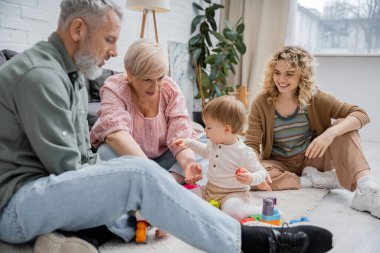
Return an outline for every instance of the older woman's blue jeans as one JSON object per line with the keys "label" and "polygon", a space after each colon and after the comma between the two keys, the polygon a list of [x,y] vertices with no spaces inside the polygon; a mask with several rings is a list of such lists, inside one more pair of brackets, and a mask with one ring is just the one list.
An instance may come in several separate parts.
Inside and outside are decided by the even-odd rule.
{"label": "older woman's blue jeans", "polygon": [[22,243],[33,240],[36,236],[58,230],[74,231],[106,224],[109,228],[127,241],[131,239],[128,235],[128,224],[114,223],[115,219],[139,209],[142,215],[154,225],[166,231],[184,241],[200,249],[210,252],[240,252],[241,238],[241,227],[237,221],[215,208],[180,185],[164,170],[155,163],[147,159],[125,156],[78,170],[40,178],[26,184],[17,191],[5,207],[0,210],[0,240],[11,243]]}

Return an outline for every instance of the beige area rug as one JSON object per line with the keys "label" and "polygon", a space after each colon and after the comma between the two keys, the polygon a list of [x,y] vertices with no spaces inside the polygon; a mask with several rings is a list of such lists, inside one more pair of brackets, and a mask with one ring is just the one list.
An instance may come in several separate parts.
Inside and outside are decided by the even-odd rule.
{"label": "beige area rug", "polygon": [[[252,192],[253,203],[257,205],[262,205],[262,199],[266,197],[277,197],[277,207],[282,213],[282,218],[288,222],[293,219],[298,219],[302,216],[308,216],[313,209],[328,192],[329,190],[309,188],[311,189],[292,190],[273,192]],[[180,252],[187,253],[196,253],[203,252],[181,241],[175,237],[170,235],[162,239],[158,240],[154,238],[154,233],[155,229],[150,229],[148,236],[148,243],[146,244],[125,243],[120,240],[115,240],[103,245],[100,249],[100,253],[176,253]],[[32,245],[11,246],[0,242],[0,253],[32,253]]]}

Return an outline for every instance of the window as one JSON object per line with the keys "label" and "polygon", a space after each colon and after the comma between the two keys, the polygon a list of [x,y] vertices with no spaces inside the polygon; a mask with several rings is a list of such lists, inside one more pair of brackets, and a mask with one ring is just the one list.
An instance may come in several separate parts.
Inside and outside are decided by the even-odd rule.
{"label": "window", "polygon": [[295,44],[305,47],[313,53],[326,54],[380,54],[380,0],[298,0],[297,9],[295,35]]}

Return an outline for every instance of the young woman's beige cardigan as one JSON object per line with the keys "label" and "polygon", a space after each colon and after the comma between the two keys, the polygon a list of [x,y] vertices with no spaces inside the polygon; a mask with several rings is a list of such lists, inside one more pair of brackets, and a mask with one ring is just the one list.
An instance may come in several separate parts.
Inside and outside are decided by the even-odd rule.
{"label": "young woman's beige cardigan", "polygon": [[[341,101],[329,94],[318,90],[311,100],[309,105],[306,107],[311,129],[313,133],[313,139],[323,133],[328,128],[331,126],[331,119],[345,118],[348,116],[355,116],[361,123],[361,128],[369,122],[369,118],[366,112],[358,106],[349,104]],[[262,160],[268,160],[271,154],[273,142],[273,132],[275,109],[274,104],[267,102],[267,96],[263,94],[259,94],[254,100],[250,109],[248,123],[249,123],[245,141],[248,146],[253,148],[254,150]],[[260,151],[260,144],[262,149]]]}

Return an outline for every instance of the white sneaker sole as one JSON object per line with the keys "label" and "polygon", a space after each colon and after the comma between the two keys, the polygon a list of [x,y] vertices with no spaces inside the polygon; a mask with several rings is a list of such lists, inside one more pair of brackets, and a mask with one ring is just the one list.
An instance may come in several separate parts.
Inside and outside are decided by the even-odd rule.
{"label": "white sneaker sole", "polygon": [[66,237],[57,233],[53,232],[39,236],[36,241],[34,247],[33,253],[99,253],[99,251],[92,245],[84,240],[76,237]]}
{"label": "white sneaker sole", "polygon": [[367,212],[369,213],[376,218],[379,218],[380,220],[380,212],[379,214],[372,212],[369,210],[365,208],[358,207],[358,205],[355,205],[353,202],[351,205],[351,209],[352,208],[355,210],[363,212]]}
{"label": "white sneaker sole", "polygon": [[[303,169],[303,170],[301,175],[309,177],[311,182],[312,182],[314,188],[321,189],[340,189],[341,187],[337,178],[336,173],[334,179],[335,183],[333,183],[329,182],[332,178],[326,179],[326,175],[323,176],[323,172],[313,167],[309,166],[308,166]],[[320,182],[322,178],[322,183],[317,183],[319,180]],[[324,171],[328,173],[333,171]],[[318,177],[313,179],[313,177]],[[328,183],[323,182],[325,181]]]}

